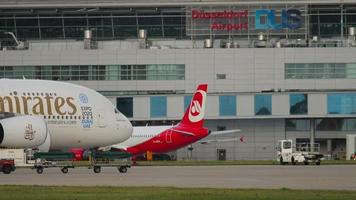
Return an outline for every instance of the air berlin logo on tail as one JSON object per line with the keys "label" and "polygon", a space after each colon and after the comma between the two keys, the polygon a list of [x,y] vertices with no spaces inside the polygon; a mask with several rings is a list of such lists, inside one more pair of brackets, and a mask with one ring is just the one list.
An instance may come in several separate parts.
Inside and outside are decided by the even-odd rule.
{"label": "air berlin logo on tail", "polygon": [[189,116],[189,120],[192,122],[197,122],[203,119],[205,111],[205,104],[206,96],[206,92],[202,90],[198,90],[193,97],[193,98],[190,105]]}

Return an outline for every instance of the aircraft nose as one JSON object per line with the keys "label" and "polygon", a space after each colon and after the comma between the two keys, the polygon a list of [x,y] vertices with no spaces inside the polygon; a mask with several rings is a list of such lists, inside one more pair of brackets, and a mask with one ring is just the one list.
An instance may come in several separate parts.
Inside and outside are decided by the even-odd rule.
{"label": "aircraft nose", "polygon": [[119,129],[120,136],[122,140],[123,141],[124,141],[131,137],[132,136],[133,128],[131,122],[122,114],[120,114],[120,119],[119,126],[118,131]]}

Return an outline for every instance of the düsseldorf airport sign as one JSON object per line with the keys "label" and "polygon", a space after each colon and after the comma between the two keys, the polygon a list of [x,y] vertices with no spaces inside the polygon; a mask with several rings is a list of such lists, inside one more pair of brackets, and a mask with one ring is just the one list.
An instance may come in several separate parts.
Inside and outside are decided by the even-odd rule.
{"label": "d\u00fcsseldorf airport sign", "polygon": [[[255,15],[249,16],[249,10],[232,10],[210,11],[205,11],[201,9],[191,9],[191,21],[201,28],[209,26],[210,30],[217,31],[230,31],[243,30],[247,31],[249,28],[254,27],[254,30],[276,30],[276,31],[284,29],[299,29],[303,24],[303,20],[302,15],[300,10],[296,9],[282,9],[278,10],[274,9],[261,9],[255,10]],[[254,20],[254,26],[249,23]]]}

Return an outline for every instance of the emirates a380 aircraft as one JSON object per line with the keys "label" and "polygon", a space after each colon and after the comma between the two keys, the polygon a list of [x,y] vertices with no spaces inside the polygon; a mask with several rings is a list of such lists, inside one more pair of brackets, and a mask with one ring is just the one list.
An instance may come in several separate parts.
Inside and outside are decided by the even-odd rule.
{"label": "emirates a380 aircraft", "polygon": [[211,134],[224,134],[236,132],[240,130],[232,130],[216,132],[210,132],[207,128],[203,127],[204,123],[204,118],[207,94],[207,84],[200,84],[198,87],[196,92],[192,98],[190,104],[185,113],[181,122],[174,126],[143,126],[133,127],[133,133],[131,137],[124,142],[111,146],[114,148],[123,150],[129,152],[134,155],[145,153],[148,151],[156,153],[163,153],[173,151],[195,142]]}
{"label": "emirates a380 aircraft", "polygon": [[68,83],[42,80],[20,80],[0,79],[0,147],[19,148],[38,148],[43,151],[47,151],[50,149],[64,149],[76,147],[87,148],[91,148],[110,145],[125,141],[132,135],[132,126],[128,119],[115,108],[110,101],[100,94],[93,90],[80,86]]}

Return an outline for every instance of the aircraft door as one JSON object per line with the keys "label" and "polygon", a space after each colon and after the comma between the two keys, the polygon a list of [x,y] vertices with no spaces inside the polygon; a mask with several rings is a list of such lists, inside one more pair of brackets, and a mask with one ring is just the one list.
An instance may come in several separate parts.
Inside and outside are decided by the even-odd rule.
{"label": "aircraft door", "polygon": [[166,138],[166,143],[172,143],[172,131],[170,128],[168,131],[167,129]]}
{"label": "aircraft door", "polygon": [[99,109],[97,115],[96,113],[97,122],[97,126],[101,128],[103,128],[107,126],[106,115],[105,110],[103,109]]}

